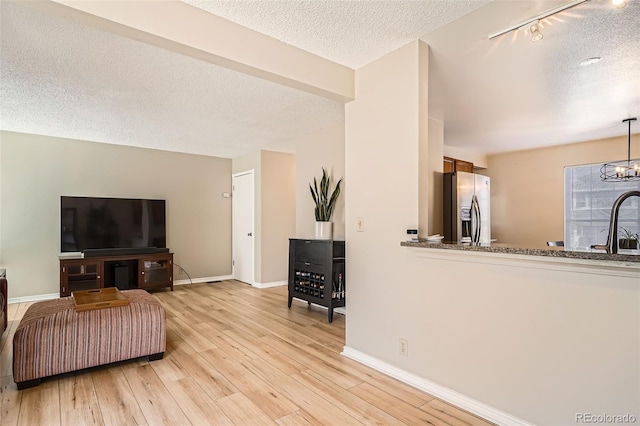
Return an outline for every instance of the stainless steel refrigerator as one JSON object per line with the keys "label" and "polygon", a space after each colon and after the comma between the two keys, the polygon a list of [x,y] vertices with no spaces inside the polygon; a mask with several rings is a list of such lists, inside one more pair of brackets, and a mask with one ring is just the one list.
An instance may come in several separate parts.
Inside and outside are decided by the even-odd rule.
{"label": "stainless steel refrigerator", "polygon": [[490,195],[490,178],[486,176],[464,172],[444,173],[444,204],[443,208],[444,240],[448,241],[481,244],[488,244],[491,240]]}

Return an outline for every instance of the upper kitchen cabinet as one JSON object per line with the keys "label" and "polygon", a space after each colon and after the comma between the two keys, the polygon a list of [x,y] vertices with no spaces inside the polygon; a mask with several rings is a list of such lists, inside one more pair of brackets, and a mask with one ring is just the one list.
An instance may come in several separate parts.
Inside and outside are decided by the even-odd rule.
{"label": "upper kitchen cabinet", "polygon": [[473,173],[474,171],[474,167],[473,163],[461,160],[448,157],[443,157],[443,172],[448,173],[459,172],[457,171]]}

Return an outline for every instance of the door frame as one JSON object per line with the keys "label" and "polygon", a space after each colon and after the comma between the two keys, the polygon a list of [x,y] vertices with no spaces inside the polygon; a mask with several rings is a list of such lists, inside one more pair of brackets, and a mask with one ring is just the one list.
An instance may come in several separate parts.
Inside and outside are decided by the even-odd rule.
{"label": "door frame", "polygon": [[255,174],[254,169],[244,171],[232,174],[232,254],[232,276],[234,280],[236,278],[235,261],[235,256],[236,238],[234,230],[236,219],[236,211],[234,202],[235,192],[235,178],[242,176],[249,175],[252,177],[252,187],[253,193],[251,205],[253,225],[252,223],[253,242],[251,250],[251,280],[249,284],[253,286],[255,285],[255,247],[256,243],[255,220]]}

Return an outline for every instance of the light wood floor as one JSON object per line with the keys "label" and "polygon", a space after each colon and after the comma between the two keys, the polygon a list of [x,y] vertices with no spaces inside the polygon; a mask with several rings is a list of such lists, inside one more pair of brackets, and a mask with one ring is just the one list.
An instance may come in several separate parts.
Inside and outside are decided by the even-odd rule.
{"label": "light wood floor", "polygon": [[287,310],[286,287],[259,290],[235,281],[224,281],[219,283],[177,286],[174,292],[154,292],[165,308],[167,315],[167,351],[164,359],[157,361],[138,360],[61,376],[43,381],[39,387],[18,391],[12,379],[12,337],[29,304],[9,304],[9,328],[0,341],[0,425],[75,425],[92,424],[125,425],[249,424],[314,425],[380,424],[485,425],[489,423],[340,355],[344,342],[345,318],[337,313],[332,324],[327,323],[326,311],[295,300],[291,310]]}

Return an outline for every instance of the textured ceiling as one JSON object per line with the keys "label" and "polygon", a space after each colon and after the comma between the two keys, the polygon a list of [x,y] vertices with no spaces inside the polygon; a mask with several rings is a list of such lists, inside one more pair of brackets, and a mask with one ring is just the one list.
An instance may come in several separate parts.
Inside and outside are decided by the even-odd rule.
{"label": "textured ceiling", "polygon": [[[640,45],[636,31],[640,26],[640,0],[631,0],[624,9],[614,9],[608,0],[592,0],[545,21],[544,40],[533,44],[518,31],[489,41],[487,35],[527,19],[566,1],[444,1],[440,0],[378,1],[282,0],[204,1],[186,0],[187,3],[330,60],[357,68],[421,36],[431,47],[430,70],[430,115],[445,122],[445,144],[485,152],[498,152],[627,134],[621,118],[640,115]],[[342,104],[229,70],[80,23],[71,13],[54,15],[14,2],[4,0],[0,2],[0,129],[233,158],[260,149],[294,152],[293,139],[344,119]],[[602,62],[583,69],[577,63],[591,56],[603,56]]]}
{"label": "textured ceiling", "polygon": [[[627,134],[627,127],[622,124],[621,119],[640,115],[640,42],[637,35],[640,24],[640,1],[630,1],[623,9],[615,9],[610,2],[592,0],[543,20],[543,40],[534,43],[520,30],[489,41],[487,36],[517,24],[565,2],[529,2],[495,1],[424,37],[431,48],[429,83],[429,115],[445,122],[445,143],[449,145],[490,153],[568,143]],[[584,59],[602,56],[602,61],[586,67],[579,65]],[[626,156],[626,147],[620,146],[620,158]]]}
{"label": "textured ceiling", "polygon": [[340,64],[356,69],[432,31],[489,2],[489,0],[355,0],[313,0],[309,1],[291,0],[244,0],[240,1],[218,0],[179,0],[216,15]]}
{"label": "textured ceiling", "polygon": [[0,128],[6,130],[231,158],[261,149],[289,152],[294,150],[291,139],[343,120],[344,112],[343,104],[229,70],[201,61],[80,24],[70,17],[52,16],[13,2],[0,1],[2,24],[0,30],[1,49],[0,78]]}

